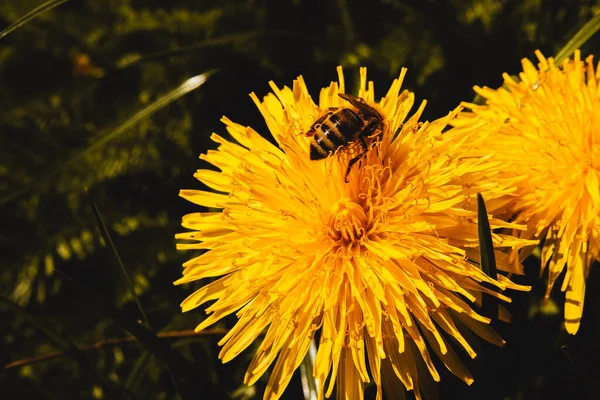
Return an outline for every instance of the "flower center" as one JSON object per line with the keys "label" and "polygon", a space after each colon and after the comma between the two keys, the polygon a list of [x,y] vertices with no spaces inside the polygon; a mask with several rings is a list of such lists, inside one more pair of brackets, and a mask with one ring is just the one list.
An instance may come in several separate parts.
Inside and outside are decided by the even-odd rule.
{"label": "flower center", "polygon": [[392,204],[385,194],[385,186],[391,175],[391,168],[378,165],[369,165],[363,167],[361,171],[363,175],[361,181],[357,184],[355,195],[350,197],[342,197],[330,207],[328,215],[328,223],[326,230],[334,248],[345,251],[352,250],[357,250],[357,247],[362,247],[367,241],[378,241],[386,236],[386,225],[387,215]]}
{"label": "flower center", "polygon": [[341,242],[346,245],[359,241],[364,237],[369,230],[369,219],[365,211],[362,206],[352,201],[348,198],[342,198],[331,207],[330,211],[329,226],[328,231],[331,238],[335,241]]}

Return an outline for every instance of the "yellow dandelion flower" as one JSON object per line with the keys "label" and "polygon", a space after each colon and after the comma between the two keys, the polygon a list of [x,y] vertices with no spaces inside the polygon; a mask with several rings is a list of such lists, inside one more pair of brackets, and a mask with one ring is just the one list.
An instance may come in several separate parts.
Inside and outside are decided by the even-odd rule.
{"label": "yellow dandelion flower", "polygon": [[475,87],[476,92],[488,100],[484,106],[465,104],[473,113],[462,116],[456,125],[475,127],[494,132],[483,148],[494,153],[495,159],[503,161],[507,165],[505,177],[512,176],[518,189],[510,210],[516,214],[515,222],[527,224],[528,230],[521,233],[524,238],[545,237],[541,257],[542,272],[547,268],[549,272],[546,300],[560,273],[567,268],[561,290],[566,293],[565,312],[565,325],[568,332],[575,335],[579,327],[583,309],[586,281],[592,262],[600,257],[600,66],[595,71],[591,56],[583,63],[578,50],[573,60],[567,60],[558,68],[552,58],[546,58],[538,51],[536,55],[539,61],[537,69],[527,58],[522,61],[523,69],[518,82],[504,73],[505,87],[497,90]]}
{"label": "yellow dandelion flower", "polygon": [[[278,399],[305,356],[313,339],[318,345],[313,374],[319,383],[320,398],[331,396],[334,386],[341,398],[363,399],[363,384],[374,381],[382,399],[382,371],[387,369],[420,399],[424,377],[416,375],[422,365],[436,382],[440,378],[430,356],[431,348],[450,371],[470,385],[473,379],[443,335],[451,335],[472,358],[476,354],[459,330],[464,326],[488,341],[501,345],[503,341],[488,325],[490,320],[474,311],[469,302],[477,302],[485,292],[509,302],[505,295],[486,288],[528,290],[499,275],[497,281],[484,274],[478,265],[476,214],[473,209],[475,194],[481,191],[491,206],[509,190],[485,183],[488,169],[502,166],[485,158],[464,157],[470,144],[480,140],[476,130],[456,128],[442,135],[442,131],[459,110],[431,123],[418,123],[425,103],[407,120],[415,95],[400,90],[405,71],[394,81],[386,96],[376,104],[372,81],[367,84],[366,69],[362,69],[359,96],[383,116],[383,133],[344,181],[348,161],[358,150],[339,151],[321,161],[311,161],[309,151],[312,138],[305,135],[315,120],[330,108],[351,107],[338,95],[345,92],[343,73],[338,69],[339,81],[321,90],[318,105],[314,103],[301,76],[293,82],[293,88],[271,85],[273,92],[260,101],[255,94],[251,94],[278,146],[273,144],[252,129],[222,118],[234,141],[212,134],[219,147],[200,157],[220,170],[200,169],[194,176],[214,191],[182,190],[180,195],[191,202],[222,211],[185,215],[182,226],[193,230],[176,236],[193,242],[177,246],[181,249],[199,249],[207,251],[184,264],[183,276],[177,284],[208,278],[219,278],[196,291],[182,303],[183,312],[215,300],[206,310],[210,315],[196,328],[202,330],[234,312],[238,322],[220,342],[222,362],[228,362],[264,334],[245,376],[245,383],[252,386],[273,364],[264,399]],[[511,236],[493,235],[496,246],[512,246],[520,242]],[[509,259],[498,252],[498,268],[509,269]],[[492,227],[516,228],[513,224],[491,219]]]}

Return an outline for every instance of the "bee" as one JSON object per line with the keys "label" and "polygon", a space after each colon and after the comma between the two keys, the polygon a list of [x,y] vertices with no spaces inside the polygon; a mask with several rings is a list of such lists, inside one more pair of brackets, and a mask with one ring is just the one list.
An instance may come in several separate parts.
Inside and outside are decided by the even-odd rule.
{"label": "bee", "polygon": [[349,102],[353,107],[330,108],[312,124],[309,130],[305,135],[313,138],[310,144],[310,160],[321,160],[329,157],[339,150],[346,148],[355,143],[361,145],[361,152],[350,160],[346,170],[344,179],[348,184],[348,176],[353,165],[363,157],[369,149],[366,139],[381,137],[383,130],[383,117],[362,98],[346,94],[338,93],[340,97]]}

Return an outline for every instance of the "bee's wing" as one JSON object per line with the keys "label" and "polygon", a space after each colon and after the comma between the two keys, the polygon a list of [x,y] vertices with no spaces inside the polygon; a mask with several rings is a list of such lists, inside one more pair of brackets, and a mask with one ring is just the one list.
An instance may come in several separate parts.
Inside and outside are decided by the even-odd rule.
{"label": "bee's wing", "polygon": [[378,115],[380,114],[363,99],[359,97],[348,94],[342,93],[338,93],[339,96],[350,103],[364,114],[369,115]]}

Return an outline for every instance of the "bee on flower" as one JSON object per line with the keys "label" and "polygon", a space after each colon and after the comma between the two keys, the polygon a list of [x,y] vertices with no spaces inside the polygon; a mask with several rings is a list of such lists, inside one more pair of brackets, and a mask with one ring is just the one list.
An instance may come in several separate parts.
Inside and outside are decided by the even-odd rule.
{"label": "bee on flower", "polygon": [[[441,379],[430,354],[432,350],[451,372],[468,384],[474,380],[444,336],[451,335],[471,358],[477,355],[462,333],[466,328],[486,340],[501,346],[504,342],[489,326],[490,319],[474,310],[484,293],[508,302],[504,289],[527,290],[500,274],[495,280],[485,274],[479,265],[475,194],[482,192],[491,215],[511,190],[499,185],[486,183],[489,175],[504,167],[489,157],[467,157],[469,148],[484,139],[475,128],[455,128],[441,133],[460,110],[432,122],[419,122],[425,102],[409,117],[415,94],[401,90],[405,69],[380,101],[375,101],[373,82],[367,82],[366,69],[361,69],[360,89],[356,96],[346,96],[344,77],[340,67],[337,81],[322,89],[316,105],[301,76],[290,87],[280,88],[271,82],[272,93],[260,100],[254,93],[250,96],[260,111],[276,144],[252,129],[222,118],[233,141],[213,133],[218,148],[200,156],[219,170],[199,169],[194,176],[214,191],[182,190],[179,195],[191,202],[220,211],[189,214],[183,218],[183,226],[191,231],[177,235],[179,248],[205,251],[184,264],[183,276],[175,284],[218,278],[195,291],[181,305],[186,312],[209,302],[208,315],[196,329],[201,330],[234,313],[239,320],[220,342],[222,362],[230,361],[256,341],[260,342],[245,376],[245,384],[252,385],[272,367],[264,399],[279,399],[314,341],[318,344],[313,373],[318,382],[320,399],[336,392],[341,398],[362,399],[364,383],[374,382],[380,400],[387,381],[396,380],[421,399],[423,381]],[[319,143],[327,157],[311,157],[316,138],[341,133],[333,115],[348,107],[357,116],[355,133],[344,124],[337,146]],[[532,243],[509,235],[493,234],[494,246],[508,248]],[[490,218],[492,228],[522,229],[519,225]],[[509,257],[497,251],[498,269],[510,270]],[[305,133],[321,129],[311,136]],[[348,98],[360,104],[349,104]]]}
{"label": "bee on flower", "polygon": [[[592,56],[582,62],[579,50],[575,52],[574,60],[566,60],[558,67],[552,58],[546,58],[537,50],[538,67],[525,58],[522,62],[523,70],[517,81],[504,73],[504,87],[497,89],[475,87],[476,92],[486,99],[486,105],[464,104],[471,112],[463,114],[453,123],[457,126],[479,128],[487,137],[481,148],[506,165],[505,171],[498,177],[514,187],[515,191],[507,208],[507,215],[514,215],[513,222],[527,225],[528,229],[518,233],[521,238],[543,238],[541,257],[541,273],[548,270],[546,300],[561,274],[566,270],[560,289],[566,293],[564,314],[565,328],[570,335],[578,332],[583,311],[586,282],[592,263],[600,258],[600,65],[595,69]],[[516,252],[512,255],[516,262],[515,271],[521,269]],[[520,254],[527,255],[531,248]]]}
{"label": "bee on flower", "polygon": [[352,166],[364,156],[370,148],[367,139],[379,138],[383,132],[383,121],[381,115],[361,98],[342,93],[337,93],[340,97],[348,101],[355,109],[343,107],[339,108],[331,108],[313,123],[306,135],[314,138],[310,146],[310,160],[317,160],[324,159],[357,143],[361,146],[360,152],[349,161],[344,178],[346,183]]}

